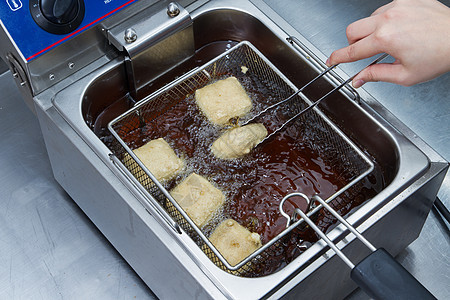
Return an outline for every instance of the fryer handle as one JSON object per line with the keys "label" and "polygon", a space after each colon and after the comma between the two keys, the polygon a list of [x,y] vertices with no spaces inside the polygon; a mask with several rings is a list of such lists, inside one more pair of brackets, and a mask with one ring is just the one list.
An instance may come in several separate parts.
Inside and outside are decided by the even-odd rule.
{"label": "fryer handle", "polygon": [[431,299],[436,299],[431,293],[383,248],[379,248],[364,259],[353,268],[350,275],[353,281],[366,293],[371,297],[375,299],[409,299],[418,299],[422,300]]}

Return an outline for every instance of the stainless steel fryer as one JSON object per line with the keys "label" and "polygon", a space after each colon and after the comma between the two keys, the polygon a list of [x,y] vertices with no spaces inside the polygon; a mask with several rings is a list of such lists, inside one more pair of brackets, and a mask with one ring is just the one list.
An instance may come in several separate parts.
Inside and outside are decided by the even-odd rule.
{"label": "stainless steel fryer", "polygon": [[[242,278],[222,271],[206,257],[189,236],[172,228],[147,199],[146,191],[126,176],[126,171],[110,156],[111,152],[94,132],[94,121],[99,119],[102,111],[116,103],[126,106],[117,115],[129,108],[127,94],[137,91],[136,95],[150,93],[187,71],[180,60],[161,72],[155,72],[150,79],[137,87],[129,84],[133,74],[134,52],[126,52],[129,45],[119,43],[126,29],[137,25],[149,25],[136,28],[158,28],[159,18],[144,18],[143,16],[166,16],[166,2],[159,3],[136,1],[136,3],[88,28],[80,35],[28,62],[22,60],[18,51],[2,31],[2,40],[8,41],[1,56],[6,60],[8,51],[12,69],[23,69],[16,79],[28,103],[36,110],[56,179],[156,294],[162,297],[233,298],[307,297],[340,298],[348,294],[355,286],[343,276],[347,271],[323,243],[319,241],[277,273],[259,278]],[[340,129],[373,155],[380,164],[386,179],[385,188],[350,216],[348,221],[378,246],[383,246],[395,255],[417,237],[448,167],[447,162],[417,138],[393,116],[385,111],[374,98],[362,90],[357,92],[347,88],[319,107]],[[183,26],[168,31],[170,36],[189,27],[192,34],[186,49],[199,52],[209,45],[247,40],[253,44],[296,86],[301,86],[323,69],[324,56],[262,1],[212,1],[184,2]],[[347,255],[356,260],[366,255],[352,235],[340,225],[329,232],[329,237],[343,247]],[[339,69],[320,82],[318,87],[305,95],[311,99],[325,87],[337,85],[346,75]],[[162,35],[155,34],[140,45],[159,46]],[[285,39],[291,35],[298,36],[303,45],[299,47],[290,45]],[[224,49],[212,48],[205,56],[214,57]],[[51,64],[55,57],[61,58],[58,64]],[[168,290],[167,285],[180,287]],[[322,281],[327,281],[330,285],[322,286]],[[76,63],[67,65],[72,59]],[[142,36],[138,29],[138,39]]]}
{"label": "stainless steel fryer", "polygon": [[[154,176],[131,150],[132,140],[124,141],[131,132],[144,130],[145,126],[156,118],[164,118],[165,112],[189,95],[193,95],[196,90],[219,79],[230,76],[242,77],[241,65],[247,67],[249,73],[256,82],[255,87],[265,91],[261,96],[276,102],[296,92],[296,87],[260,53],[249,42],[243,41],[233,47],[199,68],[191,72],[139,102],[132,108],[112,121],[108,126],[116,141],[111,143],[111,149],[115,155],[135,178],[138,182],[142,184],[151,196],[148,201],[157,200],[152,204],[159,210],[164,210],[172,217],[173,221],[167,220],[176,228],[181,227],[198,245],[215,264],[232,274],[245,276],[249,272],[256,273],[259,267],[268,257],[273,256],[280,251],[279,247],[286,247],[280,240],[303,222],[297,222],[235,266],[230,265],[216,248],[210,242],[202,230],[198,228],[167,190]],[[339,170],[340,177],[346,180],[345,185],[328,198],[328,202],[338,197],[374,170],[374,165],[366,155],[322,113],[317,109],[312,116],[299,118],[298,130],[304,131],[310,144],[321,152],[321,156],[333,166]],[[294,113],[303,109],[312,103],[303,94],[299,94],[285,109],[290,113]],[[319,204],[309,215],[317,214],[321,207]],[[224,218],[214,220],[216,224]],[[248,118],[260,111],[254,111]],[[161,212],[161,216],[165,216],[165,212]],[[220,187],[223,191],[227,187]]]}

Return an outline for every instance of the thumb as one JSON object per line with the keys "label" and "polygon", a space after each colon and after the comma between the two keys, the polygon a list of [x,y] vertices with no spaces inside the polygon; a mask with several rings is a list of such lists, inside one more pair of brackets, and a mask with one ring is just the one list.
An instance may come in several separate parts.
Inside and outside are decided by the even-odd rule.
{"label": "thumb", "polygon": [[381,81],[399,84],[403,84],[405,76],[405,71],[404,67],[400,64],[390,64],[384,63],[370,66],[361,71],[352,81],[353,88],[358,88],[367,82],[372,82]]}

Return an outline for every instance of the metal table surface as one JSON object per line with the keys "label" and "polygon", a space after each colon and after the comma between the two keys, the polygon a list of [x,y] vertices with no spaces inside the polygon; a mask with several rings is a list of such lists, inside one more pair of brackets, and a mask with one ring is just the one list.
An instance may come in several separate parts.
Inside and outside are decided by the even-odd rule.
{"label": "metal table surface", "polygon": [[[154,299],[154,295],[58,184],[54,179],[37,119],[26,106],[9,72],[4,72],[0,77],[0,200],[0,299]],[[432,81],[407,88],[385,83],[369,83],[363,87],[445,158],[450,161],[450,73]],[[276,11],[323,52],[328,55],[335,49],[346,45],[345,28],[349,23],[366,16],[387,1],[333,0],[301,1],[265,1]],[[419,237],[396,258],[439,299],[450,299],[450,237],[449,225],[436,218],[436,211],[431,211]],[[450,208],[450,176],[448,173],[438,195],[446,206]],[[364,66],[362,62],[341,66],[348,74],[352,74]],[[357,290],[348,298],[355,299],[367,299],[367,295]],[[450,1],[442,1],[448,5]]]}

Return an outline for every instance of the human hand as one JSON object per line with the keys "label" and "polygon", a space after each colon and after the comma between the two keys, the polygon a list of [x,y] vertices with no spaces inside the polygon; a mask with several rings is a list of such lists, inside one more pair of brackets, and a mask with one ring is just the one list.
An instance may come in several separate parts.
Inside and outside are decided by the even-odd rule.
{"label": "human hand", "polygon": [[349,46],[333,52],[327,61],[328,66],[340,63],[351,62],[370,57],[379,53],[385,52],[395,58],[395,62],[391,64],[386,63],[373,65],[365,69],[354,78],[352,84],[356,89],[367,82],[376,81],[384,81],[409,86],[429,80],[450,71],[450,8],[435,0],[394,0],[394,1],[377,9],[371,16],[357,21],[348,26],[346,32]]}

